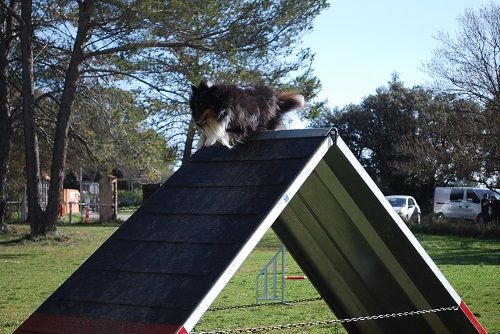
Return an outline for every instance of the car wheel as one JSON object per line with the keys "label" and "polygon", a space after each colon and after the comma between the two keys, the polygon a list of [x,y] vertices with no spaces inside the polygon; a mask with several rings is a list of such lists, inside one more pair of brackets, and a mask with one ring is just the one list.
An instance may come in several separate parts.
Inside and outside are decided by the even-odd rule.
{"label": "car wheel", "polygon": [[418,224],[420,224],[420,215],[416,209],[411,216],[408,221],[411,222]]}
{"label": "car wheel", "polygon": [[444,221],[445,219],[445,217],[443,213],[439,212],[435,217],[435,222],[440,223]]}

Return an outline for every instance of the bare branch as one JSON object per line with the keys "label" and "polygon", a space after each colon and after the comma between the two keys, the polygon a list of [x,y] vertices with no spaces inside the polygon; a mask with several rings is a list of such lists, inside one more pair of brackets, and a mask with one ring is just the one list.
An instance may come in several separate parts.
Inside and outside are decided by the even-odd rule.
{"label": "bare branch", "polygon": [[0,5],[3,8],[13,17],[22,25],[25,25],[25,23],[21,16],[12,8],[6,4],[2,1],[1,0]]}
{"label": "bare branch", "polygon": [[130,44],[123,45],[111,48],[98,50],[91,52],[85,54],[84,58],[89,58],[96,57],[102,55],[117,53],[117,52],[136,51],[141,49],[156,48],[171,48],[175,49],[180,48],[191,48],[200,50],[210,52],[214,51],[214,49],[203,45],[186,42],[180,42],[176,43],[152,41],[153,42],[146,42]]}

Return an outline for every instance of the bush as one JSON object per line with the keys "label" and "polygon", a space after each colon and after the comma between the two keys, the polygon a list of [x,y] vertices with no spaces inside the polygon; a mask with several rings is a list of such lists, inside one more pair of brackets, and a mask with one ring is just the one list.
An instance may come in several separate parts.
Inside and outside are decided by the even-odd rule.
{"label": "bush", "polygon": [[126,190],[118,190],[118,207],[124,207],[137,206],[141,205],[142,201],[142,192],[139,188],[139,190],[130,191]]}
{"label": "bush", "polygon": [[433,222],[430,218],[430,216],[426,216],[420,225],[415,224],[409,225],[412,232],[428,234],[443,235],[452,235],[466,237],[473,237],[483,239],[500,239],[500,226],[490,223],[486,225],[482,224],[478,224],[469,220],[448,220],[440,222]]}

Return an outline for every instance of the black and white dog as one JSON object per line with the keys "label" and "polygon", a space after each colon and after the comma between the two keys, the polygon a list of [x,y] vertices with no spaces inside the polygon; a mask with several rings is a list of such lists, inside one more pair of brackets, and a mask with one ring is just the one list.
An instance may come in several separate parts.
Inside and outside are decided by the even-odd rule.
{"label": "black and white dog", "polygon": [[198,87],[192,85],[192,94],[189,102],[195,124],[201,129],[201,135],[197,147],[209,146],[219,143],[230,148],[256,132],[264,130],[274,130],[283,126],[282,119],[284,114],[294,109],[303,107],[305,103],[303,95],[293,92],[277,92],[266,86],[257,86],[245,88],[229,84],[212,84],[206,80],[202,80]]}

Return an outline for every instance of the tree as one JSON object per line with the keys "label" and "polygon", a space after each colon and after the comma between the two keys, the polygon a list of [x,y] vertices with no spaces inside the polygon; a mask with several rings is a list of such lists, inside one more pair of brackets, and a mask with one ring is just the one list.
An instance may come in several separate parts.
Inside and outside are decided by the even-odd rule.
{"label": "tree", "polygon": [[[71,117],[75,101],[83,95],[82,85],[124,86],[129,85],[143,92],[142,101],[154,101],[150,92],[156,93],[180,108],[182,102],[186,105],[188,82],[195,77],[180,57],[188,55],[188,59],[197,59],[201,74],[212,64],[228,73],[251,73],[250,68],[264,78],[269,69],[279,67],[280,71],[268,72],[277,78],[284,78],[290,70],[298,69],[299,62],[288,63],[289,49],[298,43],[302,32],[310,29],[312,20],[326,5],[326,1],[317,0],[303,1],[248,2],[216,1],[167,2],[156,0],[112,1],[79,0],[75,1],[51,1],[21,0],[21,16],[11,12],[21,26],[23,109],[31,231],[33,235],[49,233],[55,229],[67,153]],[[57,103],[56,121],[53,138],[50,142],[52,146],[49,198],[46,210],[42,211],[39,204],[40,165],[37,121],[35,110],[47,98]],[[33,50],[39,47],[37,58],[33,58]],[[35,77],[37,90],[33,90]]]}
{"label": "tree", "polygon": [[[278,89],[292,86],[312,98],[318,93],[305,85],[310,85],[317,79],[313,77],[310,70],[313,54],[307,49],[298,48],[301,35],[310,29],[312,20],[326,5],[325,1],[273,2],[259,1],[248,3],[218,1],[215,12],[209,7],[206,12],[209,17],[217,16],[220,8],[230,8],[220,20],[208,20],[209,24],[231,24],[224,29],[232,30],[233,23],[236,30],[223,37],[224,42],[221,49],[211,52],[191,48],[176,50],[174,54],[182,71],[181,79],[175,76],[155,81],[162,82],[173,82],[170,87],[178,87],[175,94],[169,94],[162,100],[165,102],[157,117],[157,128],[174,141],[182,154],[183,161],[187,160],[191,154],[192,146],[195,141],[196,129],[191,119],[188,102],[191,91],[186,82],[197,83],[204,77],[246,85],[253,84],[267,84]],[[215,27],[209,28],[206,16],[201,16],[190,23],[192,31],[215,30],[221,29]],[[236,38],[232,43],[229,39]],[[314,82],[317,87],[319,82]]]}
{"label": "tree", "polygon": [[164,138],[150,127],[148,123],[148,109],[140,105],[133,92],[120,89],[95,86],[91,89],[96,94],[92,100],[85,100],[81,99],[75,103],[72,119],[73,125],[70,129],[70,138],[68,158],[71,167],[78,170],[81,165],[92,167],[102,175],[112,174],[113,170],[117,169],[128,175],[140,176],[157,182],[170,173],[173,162],[174,153],[168,148]]}
{"label": "tree", "polygon": [[33,43],[32,4],[32,0],[21,0],[21,16],[19,20],[20,30],[21,58],[21,84],[23,123],[25,146],[25,156],[27,176],[27,190],[29,219],[32,235],[44,234],[50,230],[55,229],[55,221],[52,228],[47,229],[42,220],[42,209],[40,205],[40,181],[41,177],[37,127],[34,113],[35,109],[34,84],[33,57]]}
{"label": "tree", "polygon": [[415,131],[415,125],[414,121],[422,100],[420,88],[406,88],[400,80],[394,75],[387,87],[377,88],[376,93],[365,97],[359,105],[349,105],[340,110],[336,110],[328,117],[312,124],[316,126],[324,126],[330,123],[338,128],[340,134],[370,174],[383,190],[387,193],[403,189],[404,184],[408,184],[406,176],[398,174],[394,168],[394,163],[401,158],[395,150],[395,146],[406,136],[411,136]]}
{"label": "tree", "polygon": [[433,59],[425,64],[425,68],[430,75],[439,80],[439,83],[444,85],[445,89],[450,92],[469,97],[483,105],[493,104],[498,107],[500,99],[500,5],[493,3],[476,11],[469,9],[465,10],[464,14],[458,17],[459,28],[455,37],[443,32],[439,32],[436,38],[440,46],[435,50]]}
{"label": "tree", "polygon": [[14,35],[14,30],[12,12],[16,12],[17,1],[13,0],[8,4],[3,4],[0,10],[0,231],[4,231],[7,227],[4,221],[7,199],[6,191],[7,185],[7,180],[9,172],[9,161],[11,153],[11,149],[12,123],[11,119],[12,113],[12,107],[10,99],[11,88],[10,83],[11,72],[9,68],[11,62],[12,46],[11,48]]}
{"label": "tree", "polygon": [[324,127],[335,126],[341,136],[355,156],[365,168],[370,169],[370,155],[368,151],[367,133],[371,116],[362,109],[360,105],[350,104],[340,109],[339,108],[327,109],[320,113],[318,117],[312,120],[311,127]]}
{"label": "tree", "polygon": [[335,109],[321,115],[319,119],[312,122],[313,127],[334,126],[338,129],[340,135],[370,175],[385,194],[407,193],[412,195],[422,202],[426,202],[432,192],[434,183],[416,173],[410,167],[416,161],[409,146],[404,146],[403,143],[412,142],[421,131],[418,121],[422,114],[422,110],[426,109],[432,98],[431,92],[419,87],[407,88],[395,74],[385,87],[377,88],[376,93],[365,97],[359,105],[348,105],[341,109]]}
{"label": "tree", "polygon": [[460,99],[453,95],[447,94],[435,94],[427,89],[424,102],[420,106],[415,121],[415,132],[410,136],[402,137],[400,142],[395,146],[395,150],[401,158],[394,163],[394,167],[400,172],[411,176],[412,182],[416,188],[421,188],[426,195],[426,200],[430,203],[434,187],[454,185],[464,180],[470,180],[472,174],[479,170],[483,160],[482,148],[476,145],[475,138],[478,128],[478,113],[481,107],[469,99]]}
{"label": "tree", "polygon": [[[499,177],[498,172],[500,164],[500,25],[500,4],[492,3],[476,11],[468,9],[462,15],[458,17],[459,29],[454,36],[441,32],[436,37],[440,45],[434,52],[433,58],[424,65],[427,72],[438,81],[438,91],[454,94],[460,97],[468,98],[479,104],[482,108],[473,110],[476,114],[475,120],[480,126],[476,127],[476,132],[471,135],[475,144],[481,151],[481,164],[477,170],[469,171],[469,177],[485,182],[493,177]],[[476,154],[464,158],[469,160],[478,158]],[[454,150],[460,150],[457,146]],[[468,163],[472,166],[473,162]]]}

